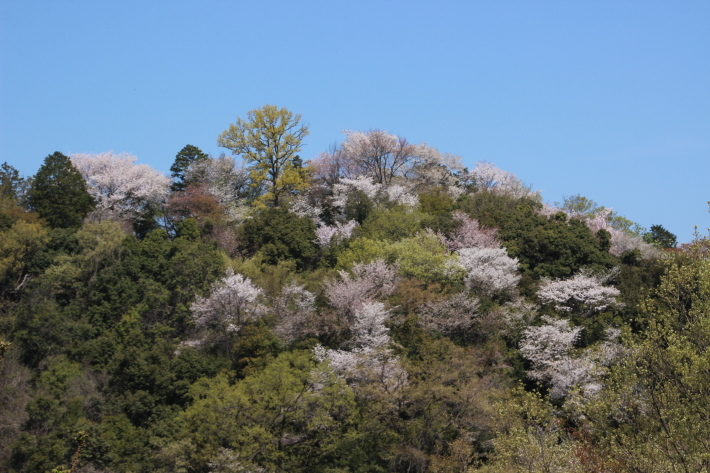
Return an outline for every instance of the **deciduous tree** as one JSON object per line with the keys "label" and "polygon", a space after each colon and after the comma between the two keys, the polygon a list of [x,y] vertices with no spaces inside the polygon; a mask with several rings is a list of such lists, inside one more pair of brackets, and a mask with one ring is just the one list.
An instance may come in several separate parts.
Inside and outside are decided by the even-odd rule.
{"label": "deciduous tree", "polygon": [[72,162],[86,180],[89,192],[97,203],[97,219],[107,218],[130,219],[138,217],[149,204],[156,204],[164,200],[167,195],[170,184],[169,178],[145,164],[135,165],[136,157],[127,153],[115,154],[110,151],[105,153],[95,154],[74,154],[71,158]]}
{"label": "deciduous tree", "polygon": [[263,108],[248,111],[246,121],[240,118],[219,136],[218,145],[230,149],[234,154],[241,155],[249,165],[252,184],[256,186],[266,185],[266,194],[262,196],[262,200],[276,207],[281,205],[283,198],[290,192],[301,189],[305,186],[305,175],[299,155],[303,138],[308,135],[308,126],[301,124],[301,115],[295,115],[287,109],[266,104]]}

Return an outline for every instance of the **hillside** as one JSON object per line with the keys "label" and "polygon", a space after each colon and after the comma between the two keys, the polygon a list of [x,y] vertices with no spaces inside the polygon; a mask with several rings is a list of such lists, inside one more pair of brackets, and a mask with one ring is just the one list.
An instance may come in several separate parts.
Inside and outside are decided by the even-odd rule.
{"label": "hillside", "polygon": [[252,112],[220,135],[220,144],[239,157],[210,157],[190,144],[177,154],[170,179],[127,154],[49,155],[35,176],[24,180],[7,162],[2,168],[0,230],[0,472],[328,472],[698,472],[710,469],[710,264],[707,238],[677,247],[675,237],[658,224],[647,230],[580,195],[551,206],[517,177],[487,162],[465,170],[458,158],[382,131],[349,132],[341,145],[306,163],[298,156],[300,140],[307,130],[291,112],[268,106]]}

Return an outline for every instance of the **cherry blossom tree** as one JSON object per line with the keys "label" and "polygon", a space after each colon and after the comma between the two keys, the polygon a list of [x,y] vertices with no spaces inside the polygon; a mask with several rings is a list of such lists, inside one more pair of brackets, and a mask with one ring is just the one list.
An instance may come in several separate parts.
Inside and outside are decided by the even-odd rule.
{"label": "cherry blossom tree", "polygon": [[316,242],[321,246],[325,248],[329,247],[331,243],[343,240],[351,237],[354,230],[359,224],[355,220],[351,220],[345,223],[337,223],[334,225],[322,225],[316,229]]}
{"label": "cherry blossom tree", "polygon": [[578,340],[583,327],[572,327],[567,319],[554,319],[550,317],[543,317],[544,324],[540,326],[533,326],[524,331],[519,348],[523,356],[531,362],[531,370],[527,371],[530,378],[547,384],[550,388],[550,398],[557,399],[569,397],[574,388],[578,388],[581,395],[580,401],[591,398],[601,390],[602,384],[601,380],[606,368],[623,353],[621,346],[616,340],[619,334],[618,330],[612,328],[607,331],[605,340],[598,344],[583,350],[575,349],[574,345]]}
{"label": "cherry blossom tree", "polygon": [[375,183],[387,186],[392,183],[392,179],[396,176],[405,174],[412,165],[418,161],[422,148],[418,145],[411,144],[404,138],[379,130],[372,130],[368,132],[352,131],[345,131],[346,138],[341,147],[341,158],[349,163],[347,169],[354,169],[357,175],[364,175],[373,179]]}
{"label": "cherry blossom tree", "polygon": [[457,251],[458,257],[457,264],[465,270],[464,281],[468,290],[476,291],[489,296],[499,293],[505,293],[511,291],[517,284],[521,277],[518,271],[518,258],[510,258],[504,248],[463,248]]}
{"label": "cherry blossom tree", "polygon": [[576,312],[585,317],[608,308],[621,305],[617,299],[621,292],[613,287],[603,285],[604,278],[602,277],[581,273],[565,280],[557,280],[543,279],[537,294],[542,303],[551,304],[558,310],[564,312]]}
{"label": "cherry blossom tree", "polygon": [[205,159],[193,162],[185,173],[185,180],[205,186],[208,192],[222,205],[229,220],[236,222],[243,221],[248,210],[246,202],[250,190],[249,183],[249,173],[244,167],[237,165],[236,161],[231,156],[221,156],[215,159]]}
{"label": "cherry blossom tree", "polygon": [[401,366],[399,359],[388,346],[391,342],[385,323],[389,317],[389,311],[385,310],[384,304],[380,302],[367,301],[354,311],[351,326],[352,337],[348,344],[349,348],[345,350],[327,349],[319,345],[314,348],[314,354],[319,361],[328,361],[335,372],[350,384],[355,386],[371,383],[377,383],[381,385],[388,391],[394,390],[406,384],[407,376],[406,372]]}
{"label": "cherry blossom tree", "polygon": [[530,196],[538,196],[540,192],[532,191],[530,187],[523,184],[521,180],[511,173],[503,170],[488,162],[478,162],[476,166],[470,173],[478,190],[487,190],[492,192],[510,196],[518,199]]}
{"label": "cherry blossom tree", "polygon": [[309,335],[318,336],[315,326],[314,316],[316,315],[316,309],[315,305],[316,295],[308,291],[302,286],[292,283],[283,288],[280,295],[276,299],[273,304],[273,309],[279,320],[277,324],[274,328],[274,333],[287,342]]}
{"label": "cherry blossom tree", "polygon": [[333,195],[331,201],[332,207],[341,212],[345,209],[349,196],[356,191],[360,191],[377,205],[388,201],[404,205],[412,208],[418,204],[418,198],[405,187],[398,184],[394,184],[387,186],[374,182],[370,177],[362,175],[352,179],[342,178],[338,184],[333,187]]}
{"label": "cherry blossom tree", "polygon": [[105,153],[95,154],[75,154],[71,156],[72,163],[79,171],[87,182],[89,192],[97,203],[94,218],[114,218],[125,219],[137,217],[147,204],[151,203],[155,204],[161,202],[166,198],[170,185],[170,178],[164,175],[145,164],[135,165],[136,157],[127,153],[115,154],[111,151]]}
{"label": "cherry blossom tree", "polygon": [[325,292],[331,305],[342,315],[350,319],[363,304],[378,297],[385,297],[393,293],[399,280],[396,274],[396,268],[388,265],[382,260],[377,260],[367,264],[359,263],[352,268],[352,276],[346,271],[339,271],[340,280],[332,280],[325,283]]}
{"label": "cherry blossom tree", "polygon": [[191,306],[192,319],[200,336],[195,339],[189,340],[183,345],[198,347],[207,344],[222,344],[231,355],[231,346],[236,336],[247,323],[258,319],[266,313],[266,308],[261,302],[263,295],[263,290],[252,283],[250,279],[239,274],[235,274],[232,268],[228,268],[225,277],[217,281],[212,285],[210,293],[207,297],[198,297]]}
{"label": "cherry blossom tree", "polygon": [[440,235],[440,239],[450,252],[466,248],[500,248],[501,244],[497,237],[497,229],[481,227],[478,221],[471,218],[463,212],[457,211],[453,213],[454,219],[459,221],[460,225],[453,231],[450,238]]}

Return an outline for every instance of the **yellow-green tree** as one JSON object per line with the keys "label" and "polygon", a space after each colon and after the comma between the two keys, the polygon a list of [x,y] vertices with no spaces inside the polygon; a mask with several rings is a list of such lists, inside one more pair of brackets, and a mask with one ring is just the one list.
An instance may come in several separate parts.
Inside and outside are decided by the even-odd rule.
{"label": "yellow-green tree", "polygon": [[246,162],[250,164],[249,169],[252,186],[265,187],[265,191],[256,202],[278,207],[288,193],[304,188],[306,173],[299,155],[302,139],[308,135],[308,127],[301,123],[301,115],[295,115],[285,108],[281,108],[271,105],[266,106],[248,112],[246,121],[240,118],[219,136],[217,145],[231,150],[233,154],[241,155]]}

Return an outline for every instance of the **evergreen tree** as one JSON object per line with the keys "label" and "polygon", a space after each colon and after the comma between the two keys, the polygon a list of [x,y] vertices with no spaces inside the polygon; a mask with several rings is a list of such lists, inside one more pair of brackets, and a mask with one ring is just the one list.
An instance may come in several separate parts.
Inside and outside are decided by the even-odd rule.
{"label": "evergreen tree", "polygon": [[95,202],[88,192],[86,182],[68,157],[58,151],[47,157],[35,176],[29,191],[29,205],[54,228],[67,228],[80,226],[84,218],[95,206]]}
{"label": "evergreen tree", "polygon": [[209,156],[196,147],[188,144],[177,154],[174,162],[170,169],[172,178],[175,180],[170,189],[174,192],[184,191],[190,183],[185,180],[185,175],[188,169],[193,163],[204,160],[209,159]]}

